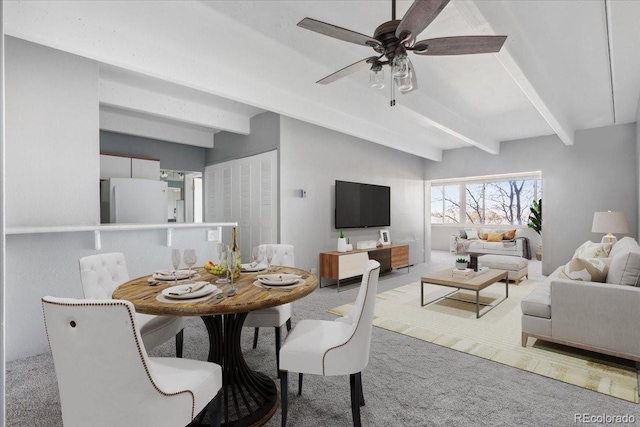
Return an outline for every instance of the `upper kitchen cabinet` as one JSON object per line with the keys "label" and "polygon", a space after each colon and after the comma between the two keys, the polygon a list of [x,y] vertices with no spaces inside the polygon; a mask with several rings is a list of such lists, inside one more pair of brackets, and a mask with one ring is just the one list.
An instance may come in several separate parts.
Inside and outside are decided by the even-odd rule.
{"label": "upper kitchen cabinet", "polygon": [[160,160],[135,158],[115,155],[100,154],[100,179],[119,178],[135,178],[156,180],[160,180]]}

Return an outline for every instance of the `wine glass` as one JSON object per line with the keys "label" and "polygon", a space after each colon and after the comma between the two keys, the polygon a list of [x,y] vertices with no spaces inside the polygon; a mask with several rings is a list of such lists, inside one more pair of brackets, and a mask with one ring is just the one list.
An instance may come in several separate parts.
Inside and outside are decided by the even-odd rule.
{"label": "wine glass", "polygon": [[[196,264],[197,260],[197,258],[196,253],[194,249],[186,249],[184,252],[184,263],[188,266],[189,270],[188,276],[190,280],[191,278],[191,268]],[[189,281],[192,282],[192,280]]]}
{"label": "wine glass", "polygon": [[252,260],[252,266],[257,267],[259,263],[259,249],[257,246],[252,248],[252,254],[251,252]]}
{"label": "wine glass", "polygon": [[267,265],[268,271],[271,271],[271,262],[273,258],[274,255],[273,246],[269,245],[267,245],[266,249],[266,253]]}
{"label": "wine glass", "polygon": [[177,286],[177,270],[180,264],[181,260],[181,253],[180,249],[172,249],[172,255],[171,253],[172,258],[172,262],[174,269],[174,277],[175,283]]}
{"label": "wine glass", "polygon": [[229,249],[227,257],[227,270],[230,274],[231,278],[230,286],[228,292],[228,296],[231,296],[235,294],[235,288],[233,284],[233,280],[237,269],[237,253]]}

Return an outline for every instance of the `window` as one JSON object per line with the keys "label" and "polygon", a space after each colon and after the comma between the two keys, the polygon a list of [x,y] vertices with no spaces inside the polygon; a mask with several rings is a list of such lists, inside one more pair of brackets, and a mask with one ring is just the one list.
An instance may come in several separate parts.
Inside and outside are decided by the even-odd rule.
{"label": "window", "polygon": [[437,224],[458,223],[462,221],[467,224],[527,225],[532,201],[542,198],[542,180],[539,172],[533,173],[461,179],[457,182],[453,180],[431,182],[431,224]]}
{"label": "window", "polygon": [[448,185],[432,186],[431,191],[431,223],[460,223],[460,187],[459,183],[454,185]]}

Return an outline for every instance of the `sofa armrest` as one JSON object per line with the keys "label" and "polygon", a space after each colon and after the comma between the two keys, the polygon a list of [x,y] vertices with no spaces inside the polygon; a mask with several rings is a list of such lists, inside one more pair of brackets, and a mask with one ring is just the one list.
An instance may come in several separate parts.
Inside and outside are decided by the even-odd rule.
{"label": "sofa armrest", "polygon": [[550,286],[552,333],[553,338],[584,344],[594,347],[607,349],[624,354],[640,355],[640,309],[640,288],[636,287],[561,279],[552,279]]}

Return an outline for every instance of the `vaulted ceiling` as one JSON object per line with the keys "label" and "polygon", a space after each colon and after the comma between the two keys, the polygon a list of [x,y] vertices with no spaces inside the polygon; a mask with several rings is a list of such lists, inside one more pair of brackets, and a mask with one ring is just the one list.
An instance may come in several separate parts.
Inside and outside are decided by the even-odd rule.
{"label": "vaulted ceiling", "polygon": [[[210,135],[220,130],[249,134],[249,117],[266,110],[276,112],[433,160],[440,160],[443,150],[471,146],[498,155],[502,141],[557,133],[562,144],[573,145],[577,130],[635,121],[640,89],[640,2],[629,0],[574,0],[536,1],[532,0],[452,1],[417,39],[462,35],[507,35],[507,40],[500,53],[457,56],[410,56],[416,71],[419,89],[397,97],[396,106],[389,106],[389,85],[383,90],[371,90],[366,68],[326,86],[314,82],[348,65],[375,54],[371,49],[328,37],[295,26],[302,18],[309,17],[371,36],[378,25],[391,19],[391,0],[303,1],[234,0],[181,2],[141,1],[3,2],[6,34],[97,60],[101,63],[100,92],[101,126],[106,129],[125,118],[188,130],[197,145],[209,146]],[[413,1],[397,1],[397,17],[401,19]]]}

